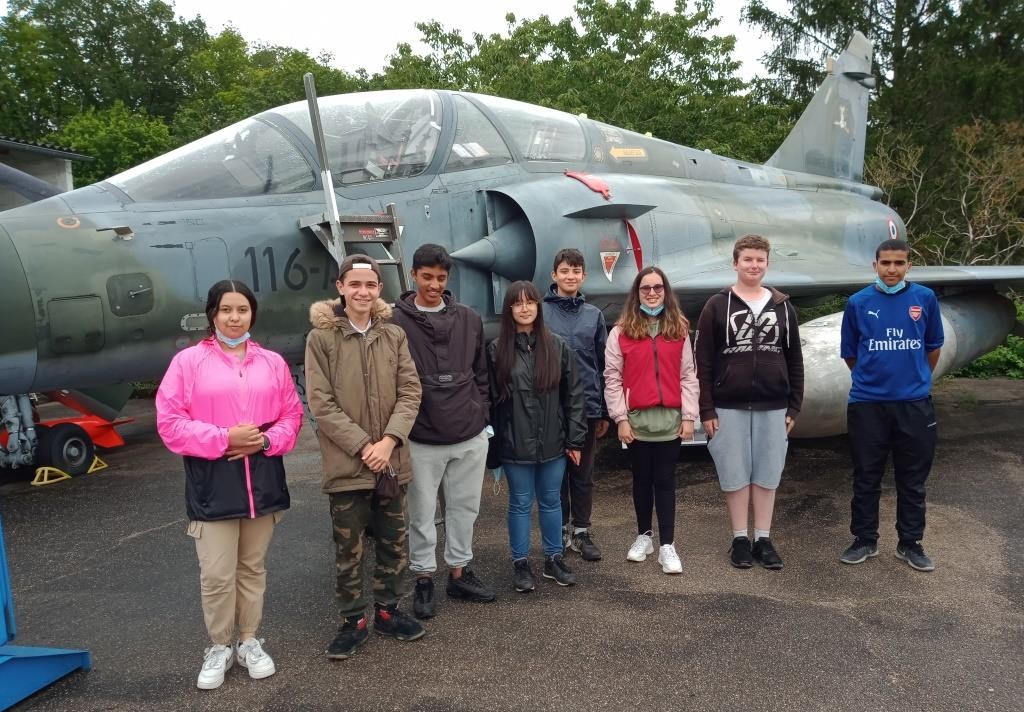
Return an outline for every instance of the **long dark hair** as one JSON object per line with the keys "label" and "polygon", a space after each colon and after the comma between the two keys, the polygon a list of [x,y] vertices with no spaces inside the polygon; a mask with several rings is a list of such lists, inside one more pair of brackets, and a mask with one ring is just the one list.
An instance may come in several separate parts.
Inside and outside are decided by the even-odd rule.
{"label": "long dark hair", "polygon": [[495,376],[501,401],[509,396],[511,381],[511,373],[515,358],[516,323],[512,315],[513,305],[524,300],[537,302],[537,316],[533,324],[533,333],[536,339],[534,348],[535,358],[533,381],[536,390],[540,392],[550,391],[558,386],[560,379],[560,366],[551,333],[544,325],[543,312],[540,293],[531,282],[522,280],[513,283],[508,287],[503,302],[500,319],[500,330],[496,345]]}
{"label": "long dark hair", "polygon": [[636,340],[647,338],[649,334],[649,317],[640,310],[639,286],[643,278],[651,273],[659,275],[664,286],[664,309],[659,317],[660,321],[659,334],[667,340],[674,341],[684,338],[689,333],[689,324],[679,305],[678,299],[672,290],[667,277],[661,269],[655,266],[648,266],[641,270],[635,278],[617,323],[628,338]]}
{"label": "long dark hair", "polygon": [[243,282],[239,280],[221,280],[210,287],[208,294],[205,310],[208,320],[208,329],[211,336],[215,334],[215,317],[219,310],[222,297],[228,293],[237,293],[245,297],[249,304],[251,312],[250,330],[255,325],[257,313],[257,300],[251,289]]}

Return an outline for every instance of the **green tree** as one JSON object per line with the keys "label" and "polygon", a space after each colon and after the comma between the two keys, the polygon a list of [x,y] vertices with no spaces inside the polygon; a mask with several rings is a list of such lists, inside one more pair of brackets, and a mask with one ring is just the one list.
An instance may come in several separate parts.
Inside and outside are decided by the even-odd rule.
{"label": "green tree", "polygon": [[172,126],[176,143],[185,143],[247,117],[276,106],[302,100],[304,96],[303,74],[310,72],[314,75],[318,94],[322,96],[357,91],[365,87],[365,80],[329,66],[331,58],[328,54],[314,59],[303,51],[277,46],[250,46],[236,30],[228,28],[187,59],[181,71],[195,89],[182,103],[174,118]]}
{"label": "green tree", "polygon": [[152,117],[141,111],[132,111],[119,101],[115,101],[114,105],[107,109],[90,109],[70,119],[61,131],[48,136],[46,140],[69,147],[92,157],[92,161],[78,164],[75,169],[75,183],[78,187],[99,181],[167,151],[172,145],[169,128],[160,117]]}
{"label": "green tree", "polygon": [[38,138],[61,128],[69,118],[89,108],[108,109],[120,100],[128,109],[171,119],[181,96],[191,91],[178,74],[179,63],[207,41],[206,26],[200,18],[179,22],[170,5],[159,0],[12,0],[7,15],[0,19],[0,62],[7,70],[0,86],[4,107],[0,129],[27,138]]}

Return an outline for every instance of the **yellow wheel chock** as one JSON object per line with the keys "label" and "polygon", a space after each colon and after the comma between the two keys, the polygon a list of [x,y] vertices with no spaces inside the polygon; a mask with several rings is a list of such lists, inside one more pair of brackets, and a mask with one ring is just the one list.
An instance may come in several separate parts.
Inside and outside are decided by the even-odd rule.
{"label": "yellow wheel chock", "polygon": [[[42,486],[54,484],[73,477],[57,467],[44,466],[36,469],[34,478],[30,485],[35,486]],[[104,469],[109,466],[98,457],[94,455],[94,460],[85,474],[90,474]]]}

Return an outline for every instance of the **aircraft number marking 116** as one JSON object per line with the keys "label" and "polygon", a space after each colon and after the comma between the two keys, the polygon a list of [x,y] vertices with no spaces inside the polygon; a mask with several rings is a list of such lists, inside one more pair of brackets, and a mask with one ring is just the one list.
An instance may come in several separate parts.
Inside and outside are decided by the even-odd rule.
{"label": "aircraft number marking 116", "polygon": [[[285,287],[292,291],[300,291],[306,288],[310,275],[323,274],[321,291],[327,291],[328,287],[337,279],[337,266],[330,254],[322,250],[324,259],[323,267],[306,267],[300,262],[301,248],[296,247],[289,255],[282,270],[281,279]],[[273,246],[266,246],[260,254],[266,260],[269,277],[269,291],[274,292],[278,291],[277,261]],[[250,245],[243,254],[249,259],[252,277],[252,287],[254,292],[261,292],[261,284],[259,264],[256,248]]]}

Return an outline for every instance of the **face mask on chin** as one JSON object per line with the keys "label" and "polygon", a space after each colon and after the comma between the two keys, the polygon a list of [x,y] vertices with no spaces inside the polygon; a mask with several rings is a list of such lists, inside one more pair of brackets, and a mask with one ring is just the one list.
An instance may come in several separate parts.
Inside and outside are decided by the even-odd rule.
{"label": "face mask on chin", "polygon": [[881,278],[876,276],[875,285],[878,290],[888,294],[894,294],[905,288],[906,285],[905,280],[900,280],[896,285],[889,287]]}
{"label": "face mask on chin", "polygon": [[219,329],[215,328],[215,333],[217,340],[233,349],[250,339],[251,335],[248,331],[241,336],[235,339],[230,338],[223,334]]}
{"label": "face mask on chin", "polygon": [[644,304],[640,304],[640,309],[643,313],[649,316],[654,317],[659,316],[663,312],[664,308],[664,304],[652,308]]}

